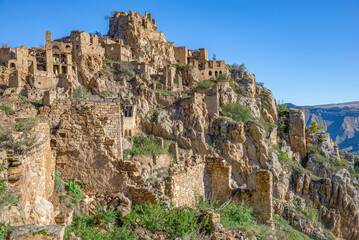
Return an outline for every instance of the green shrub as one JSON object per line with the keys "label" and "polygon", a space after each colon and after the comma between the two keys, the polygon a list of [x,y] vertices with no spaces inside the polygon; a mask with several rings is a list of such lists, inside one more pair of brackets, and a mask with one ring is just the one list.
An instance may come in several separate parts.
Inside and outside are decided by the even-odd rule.
{"label": "green shrub", "polygon": [[[115,240],[113,239],[122,240],[133,240],[137,239],[134,232],[130,228],[126,226],[119,227],[116,223],[117,217],[113,216],[118,216],[118,212],[114,211],[108,211],[106,212],[98,213],[97,212],[95,216],[89,217],[85,215],[79,217],[75,217],[71,225],[67,227],[65,231],[65,235],[64,239],[67,239],[70,233],[74,232],[76,236],[82,239],[101,240]],[[99,219],[104,220],[106,226],[101,226]],[[108,231],[102,231],[102,229],[106,229]]]}
{"label": "green shrub", "polygon": [[253,117],[250,111],[247,107],[237,103],[231,103],[223,105],[222,111],[222,115],[228,117],[232,118],[234,121],[241,122],[246,122],[251,119],[253,119]]}
{"label": "green shrub", "polygon": [[264,87],[264,83],[262,82],[257,82],[257,85],[263,87]]}
{"label": "green shrub", "polygon": [[245,206],[243,202],[239,205],[234,204],[236,203],[231,203],[221,210],[220,209],[219,213],[221,216],[221,223],[225,228],[234,229],[244,229],[248,227],[249,226],[253,226],[256,224],[256,220],[252,214],[252,209],[247,206]]}
{"label": "green shrub", "polygon": [[235,63],[231,65],[231,69],[241,71],[246,71],[246,68],[244,63],[243,63],[240,65],[239,65]]}
{"label": "green shrub", "polygon": [[290,226],[286,220],[276,215],[274,215],[274,222],[277,230],[276,231],[276,235],[277,239],[286,239],[305,240],[312,240],[308,236],[296,230],[291,226]]}
{"label": "green shrub", "polygon": [[198,82],[197,83],[197,87],[204,88],[209,88],[213,86],[214,84],[215,83],[211,80],[203,80]]}
{"label": "green shrub", "polygon": [[343,168],[350,170],[349,169],[349,165],[347,161],[345,160],[338,159],[334,158],[330,158],[329,161],[331,168],[331,170],[336,172],[337,171]]}
{"label": "green shrub", "polygon": [[115,68],[114,73],[117,74],[117,78],[114,79],[116,80],[121,80],[130,81],[135,75],[134,66],[129,62],[121,61],[123,62],[118,63]]}
{"label": "green shrub", "polygon": [[38,235],[51,236],[45,229],[43,229],[36,232],[34,232],[30,231],[30,232],[33,236]]}
{"label": "green shrub", "polygon": [[36,109],[39,109],[42,105],[42,100],[41,99],[36,101],[30,102],[33,106],[35,106]]}
{"label": "green shrub", "polygon": [[62,184],[62,180],[60,179],[60,175],[58,171],[56,169],[55,171],[54,186],[54,191],[58,191],[60,188]]}
{"label": "green shrub", "polygon": [[90,97],[91,95],[85,87],[81,86],[77,87],[77,88],[73,90],[72,97],[76,99],[86,99]]}
{"label": "green shrub", "polygon": [[9,233],[11,229],[11,226],[9,224],[1,223],[0,224],[0,240],[3,240],[8,239],[7,236]]}
{"label": "green shrub", "polygon": [[278,114],[281,115],[287,111],[287,104],[282,104],[278,106]]}
{"label": "green shrub", "polygon": [[126,225],[133,224],[137,218],[139,219],[141,224],[152,231],[165,231],[170,235],[170,239],[174,239],[174,237],[182,237],[190,233],[196,232],[201,227],[201,223],[198,223],[196,213],[192,210],[188,208],[172,208],[167,210],[159,204],[155,205],[151,204],[147,204],[145,205],[134,205],[132,210],[130,214],[123,219],[123,223]]}
{"label": "green shrub", "polygon": [[325,132],[327,129],[327,128],[321,125],[321,124],[314,121],[312,122],[311,122],[309,127],[306,130],[307,133],[313,133],[313,134],[321,132]]}
{"label": "green shrub", "polygon": [[133,142],[133,146],[132,149],[126,151],[127,154],[135,155],[139,155],[156,156],[163,153],[167,153],[166,149],[161,148],[155,141],[146,137],[142,136],[132,137]]}
{"label": "green shrub", "polygon": [[218,82],[228,82],[229,80],[226,75],[227,74],[220,74],[216,77],[215,81]]}
{"label": "green shrub", "polygon": [[75,180],[72,180],[65,183],[65,188],[66,190],[71,192],[74,196],[74,201],[77,203],[84,197],[80,187],[79,186],[76,182],[76,178]]}
{"label": "green shrub", "polygon": [[7,106],[2,104],[1,106],[0,104],[0,110],[3,110],[4,111],[6,115],[10,115],[14,113],[14,112],[11,108]]}
{"label": "green shrub", "polygon": [[314,155],[317,162],[323,162],[324,160],[324,156],[320,147],[316,145],[310,144],[311,143],[307,144],[307,147],[309,151],[309,154]]}
{"label": "green shrub", "polygon": [[[18,203],[18,196],[7,187],[7,180],[3,178],[0,178],[0,209],[3,205],[8,204],[13,205]],[[4,165],[1,165],[0,168],[0,175],[4,170]],[[5,226],[1,225],[0,226],[0,237],[1,235],[2,231],[1,229]]]}
{"label": "green shrub", "polygon": [[230,84],[234,92],[236,92],[239,96],[243,96],[248,97],[248,94],[245,89],[241,86],[235,86],[235,85],[231,83],[232,84]]}
{"label": "green shrub", "polygon": [[308,219],[313,223],[318,222],[319,220],[319,215],[318,210],[315,205],[311,202],[309,202],[304,209],[303,212],[307,219]]}
{"label": "green shrub", "polygon": [[21,154],[32,154],[41,146],[45,139],[39,140],[37,134],[32,130],[36,124],[36,118],[26,118],[24,119],[19,119],[14,122],[8,122],[0,121],[0,147],[14,150],[14,152]]}

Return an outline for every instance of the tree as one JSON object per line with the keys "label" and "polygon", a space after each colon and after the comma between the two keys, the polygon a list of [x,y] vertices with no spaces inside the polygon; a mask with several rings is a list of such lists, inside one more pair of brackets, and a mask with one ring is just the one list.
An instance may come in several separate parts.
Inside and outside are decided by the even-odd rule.
{"label": "tree", "polygon": [[216,59],[216,55],[217,54],[213,53],[213,61],[214,61],[218,60]]}
{"label": "tree", "polygon": [[318,123],[314,121],[312,122],[311,122],[309,127],[305,130],[307,130],[307,133],[313,133],[324,132],[328,129],[327,128],[319,123]]}
{"label": "tree", "polygon": [[231,68],[234,70],[242,71],[246,71],[246,68],[244,63],[243,63],[240,65],[239,65],[235,63],[231,65]]}

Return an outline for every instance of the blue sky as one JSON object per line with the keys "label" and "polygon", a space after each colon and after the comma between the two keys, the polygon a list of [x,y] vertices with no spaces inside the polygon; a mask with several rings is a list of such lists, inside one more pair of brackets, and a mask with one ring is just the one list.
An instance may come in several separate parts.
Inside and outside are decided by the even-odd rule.
{"label": "blue sky", "polygon": [[87,1],[77,0],[49,1],[37,0],[32,1],[0,0],[0,14],[2,21],[0,33],[0,42],[4,42],[13,47],[23,45],[37,47],[40,43],[44,43],[44,30],[51,31],[54,39],[69,35],[72,30],[80,30],[90,32],[99,31],[104,34],[108,32],[108,20],[104,19],[114,11],[129,11],[150,12],[157,21],[158,29],[164,32],[168,40],[175,42],[176,46],[186,46],[191,49],[206,47],[211,57],[214,52],[219,60],[224,60],[228,63],[245,63],[249,71],[256,74],[257,80],[273,91],[275,98],[299,105],[310,105],[354,101],[359,100],[359,0],[228,0],[206,1],[184,0],[180,1],[132,0]]}

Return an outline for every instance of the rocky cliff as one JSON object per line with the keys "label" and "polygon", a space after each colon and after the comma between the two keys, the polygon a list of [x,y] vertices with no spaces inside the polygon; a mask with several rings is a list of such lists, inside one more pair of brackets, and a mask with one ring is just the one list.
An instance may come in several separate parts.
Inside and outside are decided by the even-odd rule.
{"label": "rocky cliff", "polygon": [[[156,21],[148,14],[115,12],[110,19],[109,35],[100,37],[76,31],[63,39],[52,41],[48,32],[46,51],[33,49],[35,55],[24,55],[25,61],[3,58],[2,78],[6,83],[2,86],[0,106],[0,150],[1,168],[0,207],[1,235],[10,239],[241,239],[359,239],[358,182],[359,173],[355,159],[341,151],[326,132],[306,130],[305,113],[299,109],[278,107],[271,91],[257,84],[255,75],[226,65],[224,61],[209,61],[206,49],[190,50],[167,42],[163,34],[157,30]],[[14,51],[20,54],[20,49],[1,49],[4,53]],[[35,65],[40,72],[33,71]]]}

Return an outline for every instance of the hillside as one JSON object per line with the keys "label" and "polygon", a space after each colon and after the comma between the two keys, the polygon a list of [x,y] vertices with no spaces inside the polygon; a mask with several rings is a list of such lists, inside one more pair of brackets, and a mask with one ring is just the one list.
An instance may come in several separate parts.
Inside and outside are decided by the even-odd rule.
{"label": "hillside", "polygon": [[109,31],[105,36],[75,30],[61,39],[53,40],[49,31],[45,32],[46,46],[38,48],[17,47],[0,49],[0,198],[0,237],[7,239],[82,240],[125,239],[236,239],[259,240],[294,239],[359,239],[359,159],[340,152],[328,133],[306,128],[305,114],[300,110],[278,106],[271,91],[256,81],[255,74],[247,72],[244,66],[226,64],[225,60],[209,60],[206,48],[191,50],[167,40],[163,32],[159,31],[151,13],[113,12],[109,20]]}
{"label": "hillside", "polygon": [[336,104],[332,104],[312,106],[296,106],[292,104],[288,104],[288,107],[291,107],[303,110],[305,114],[307,127],[309,126],[310,122],[314,121],[319,123],[326,127],[328,132],[333,139],[338,145],[339,149],[355,154],[359,155],[359,102],[357,101],[355,102],[342,103]]}

